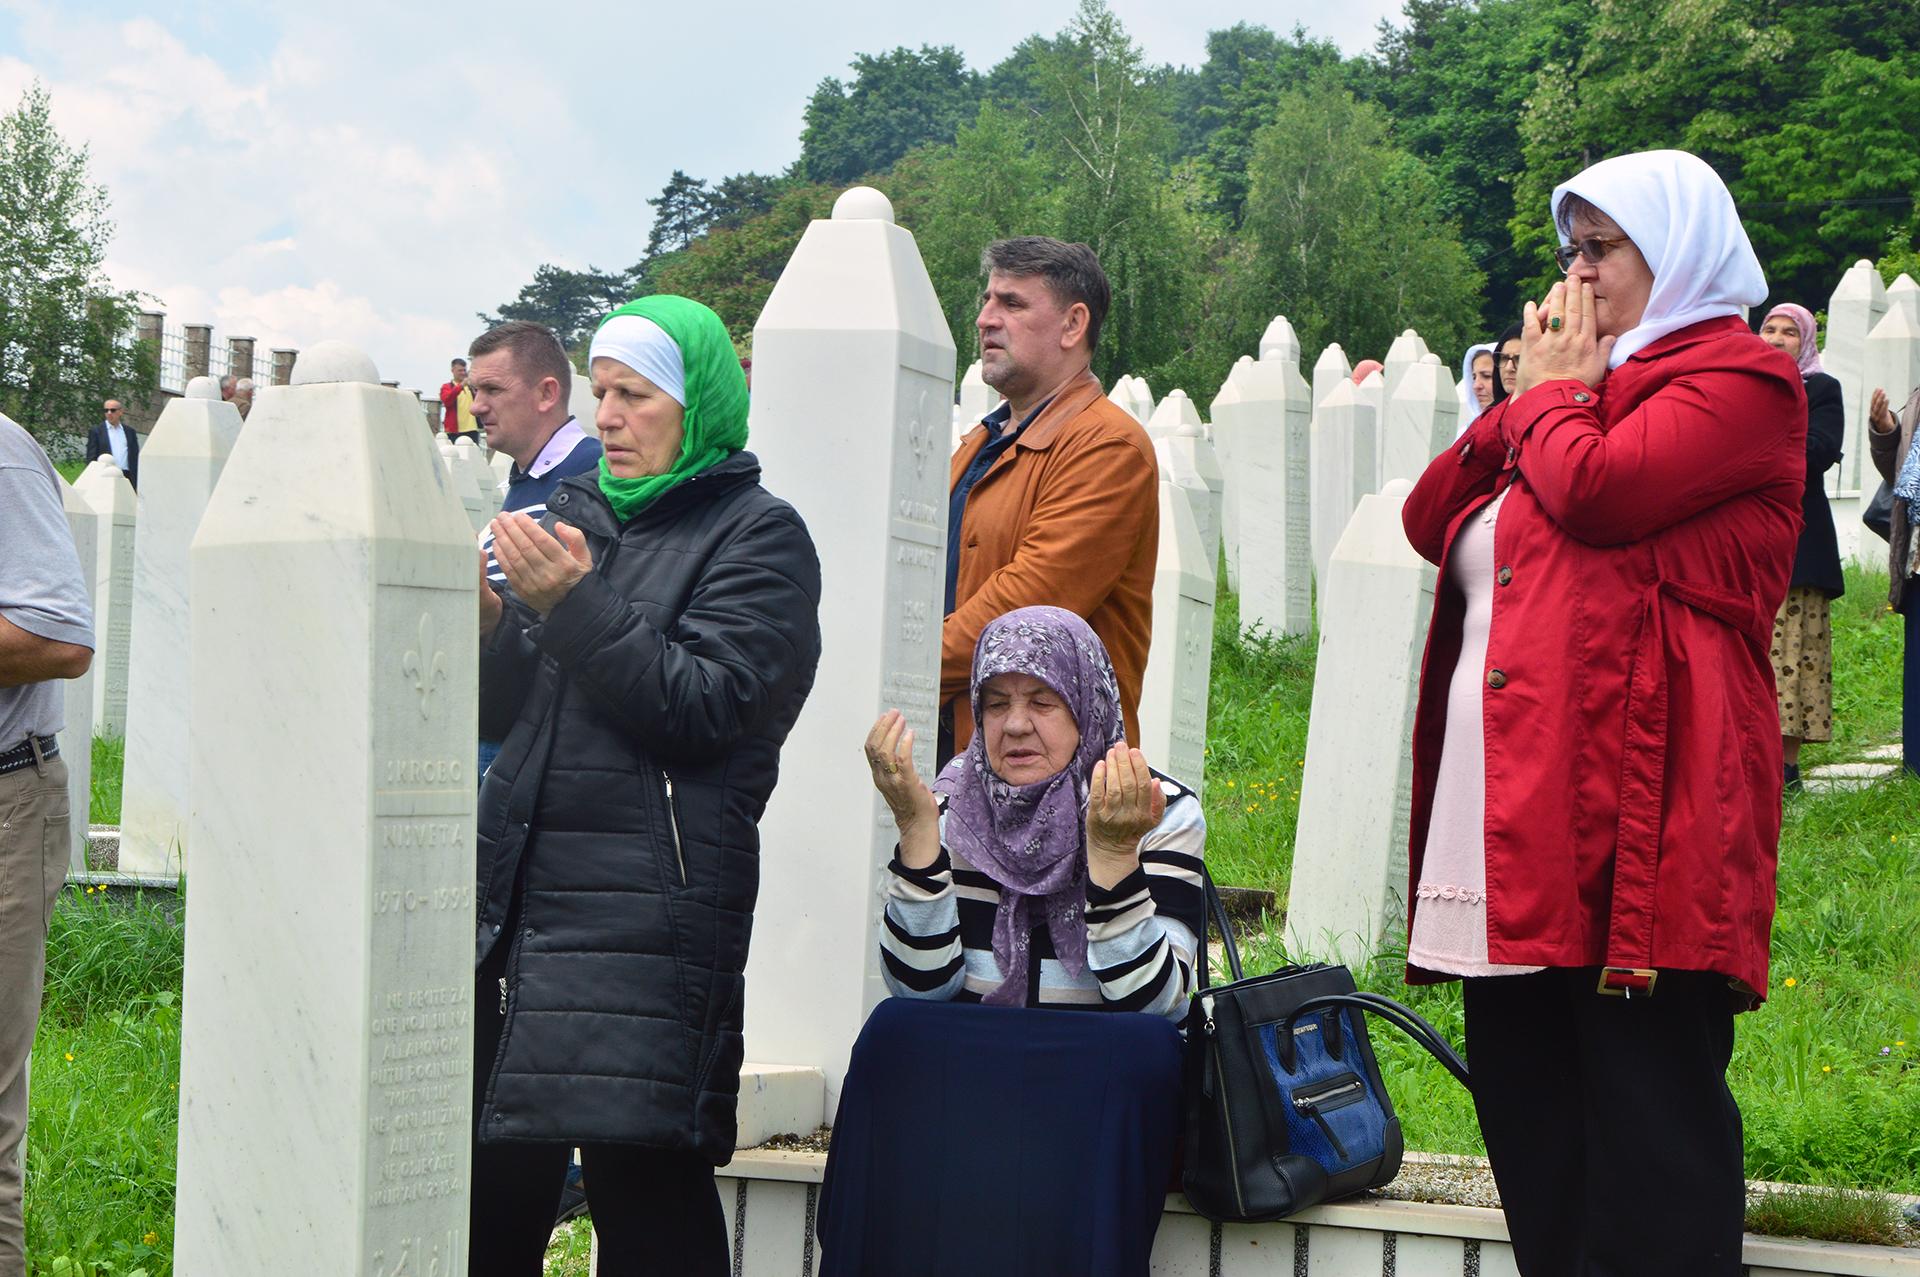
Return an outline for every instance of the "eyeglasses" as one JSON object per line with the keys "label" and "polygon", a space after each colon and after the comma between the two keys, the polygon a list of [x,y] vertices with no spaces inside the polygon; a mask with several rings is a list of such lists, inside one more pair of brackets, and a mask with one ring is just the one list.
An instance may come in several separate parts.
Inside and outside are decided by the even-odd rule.
{"label": "eyeglasses", "polygon": [[1575,243],[1556,247],[1553,251],[1553,258],[1563,272],[1569,270],[1577,258],[1583,258],[1591,264],[1597,264],[1616,246],[1631,242],[1627,237],[1608,238],[1588,237]]}
{"label": "eyeglasses", "polygon": [[1498,366],[1511,370],[1516,370],[1520,359],[1519,353],[1504,355],[1496,355],[1496,362]]}

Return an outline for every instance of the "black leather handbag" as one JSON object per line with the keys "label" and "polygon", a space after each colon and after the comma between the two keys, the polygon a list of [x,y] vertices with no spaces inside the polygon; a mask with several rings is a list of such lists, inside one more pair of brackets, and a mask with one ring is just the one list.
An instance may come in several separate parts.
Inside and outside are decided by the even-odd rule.
{"label": "black leather handbag", "polygon": [[1205,961],[1187,1024],[1183,1190],[1196,1211],[1212,1221],[1230,1223],[1276,1220],[1317,1204],[1386,1184],[1396,1176],[1404,1152],[1399,1124],[1374,1058],[1364,1017],[1369,1014],[1407,1033],[1465,1085],[1470,1085],[1467,1066],[1436,1029],[1411,1009],[1381,995],[1358,992],[1348,967],[1326,964],[1291,966],[1264,976],[1245,979],[1230,920],[1210,879],[1203,883],[1234,980],[1216,988],[1206,984]]}
{"label": "black leather handbag", "polygon": [[1885,541],[1891,541],[1892,487],[1883,480],[1864,508],[1861,516],[1863,524]]}

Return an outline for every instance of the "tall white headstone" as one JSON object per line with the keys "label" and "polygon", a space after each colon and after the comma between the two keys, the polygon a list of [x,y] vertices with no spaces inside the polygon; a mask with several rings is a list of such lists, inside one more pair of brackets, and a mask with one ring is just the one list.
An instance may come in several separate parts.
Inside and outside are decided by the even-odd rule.
{"label": "tall white headstone", "polygon": [[1377,953],[1392,935],[1404,930],[1412,769],[1410,745],[1420,668],[1434,599],[1436,573],[1406,542],[1400,512],[1412,484],[1398,480],[1360,502],[1335,551],[1323,594],[1319,649],[1286,922],[1288,953],[1358,963]]}
{"label": "tall white headstone", "polygon": [[1877,269],[1868,260],[1857,261],[1842,277],[1830,299],[1822,356],[1823,366],[1841,385],[1846,425],[1842,460],[1829,474],[1830,494],[1858,494],[1873,472],[1867,457],[1866,412],[1873,386],[1868,377],[1866,362],[1866,339],[1891,304]]}
{"label": "tall white headstone", "polygon": [[1383,362],[1384,392],[1384,401],[1391,401],[1406,373],[1430,353],[1424,341],[1412,327],[1404,330],[1391,344]]}
{"label": "tall white headstone", "polygon": [[1234,453],[1244,429],[1241,394],[1237,381],[1242,375],[1242,369],[1252,364],[1251,356],[1240,356],[1208,408],[1216,457],[1223,473],[1221,544],[1225,557],[1225,569],[1230,589],[1239,590],[1240,503],[1243,485],[1236,480]]}
{"label": "tall white headstone", "polygon": [[481,508],[487,519],[491,519],[501,508],[502,496],[498,488],[498,482],[479,448],[468,437],[454,440],[453,447],[456,464],[465,469],[472,477],[481,499]]}
{"label": "tall white headstone", "polygon": [[1404,371],[1398,389],[1388,404],[1382,435],[1383,472],[1386,479],[1418,480],[1432,458],[1452,444],[1460,408],[1457,389],[1447,369],[1440,364],[1437,356],[1428,355]]}
{"label": "tall white headstone", "polygon": [[1371,398],[1349,380],[1336,383],[1315,411],[1310,449],[1312,460],[1312,549],[1316,580],[1323,590],[1332,553],[1361,497],[1374,490],[1377,471],[1377,419]]}
{"label": "tall white headstone", "polygon": [[[381,386],[368,357],[332,341],[301,352],[290,386],[258,402],[193,545],[193,888],[188,897],[175,1257],[179,1277],[277,1273],[449,1277],[466,1272],[472,1053],[477,635],[474,541],[447,474],[416,425],[412,397]],[[327,473],[327,485],[287,483],[287,474]]]}
{"label": "tall white headstone", "polygon": [[94,661],[81,678],[62,680],[64,725],[58,736],[61,754],[68,767],[70,819],[70,869],[85,872],[91,802],[91,772],[95,686],[103,680],[101,668],[103,623],[98,611],[99,544],[107,522],[88,501],[64,480],[56,475],[89,599],[96,599]]}
{"label": "tall white headstone", "polygon": [[1157,402],[1153,394],[1151,386],[1144,377],[1135,376],[1131,378],[1130,391],[1133,401],[1133,414],[1144,425],[1150,422],[1157,409]]}
{"label": "tall white headstone", "polygon": [[1164,474],[1158,486],[1161,535],[1157,555],[1152,604],[1153,640],[1143,678],[1140,704],[1141,748],[1149,763],[1199,792],[1204,778],[1208,695],[1216,581],[1188,500]]}
{"label": "tall white headstone", "polygon": [[166,876],[184,871],[189,808],[188,639],[191,595],[188,549],[243,424],[236,408],[219,399],[217,386],[210,378],[194,378],[184,397],[167,404],[141,451],[138,533],[135,542],[122,813],[118,868],[124,872]]}
{"label": "tall white headstone", "polygon": [[1155,409],[1147,424],[1148,436],[1155,438],[1171,437],[1181,425],[1191,425],[1197,428],[1203,425],[1196,406],[1183,389],[1173,388]]}
{"label": "tall white headstone", "polygon": [[1920,284],[1907,274],[1901,273],[1891,284],[1887,285],[1887,297],[1889,305],[1905,309],[1909,316],[1916,324],[1920,324]]}
{"label": "tall white headstone", "polygon": [[[1870,394],[1873,387],[1885,388],[1893,412],[1898,412],[1914,389],[1920,386],[1920,321],[1903,306],[1894,305],[1880,318],[1867,337],[1864,356],[1865,380]],[[1878,483],[1878,473],[1869,464],[1867,477]],[[1884,543],[1871,537],[1872,544],[1884,550]],[[1860,444],[1867,446],[1864,434]]]}
{"label": "tall white headstone", "polygon": [[[1356,434],[1356,467],[1355,472],[1356,496],[1379,491],[1382,485],[1381,469],[1384,459],[1384,452],[1381,446],[1381,430],[1385,417],[1387,397],[1384,376],[1379,370],[1367,374],[1356,387],[1360,400],[1371,409],[1371,440]],[[1367,470],[1358,450],[1366,447],[1370,441],[1372,452],[1372,470]]]}
{"label": "tall white headstone", "polygon": [[492,516],[487,507],[488,503],[479,483],[452,440],[443,436],[435,441],[436,453],[460,501],[471,528],[477,533],[484,530]]}
{"label": "tall white headstone", "polygon": [[1299,339],[1289,319],[1284,316],[1276,316],[1268,325],[1258,345],[1258,354],[1261,359],[1282,358],[1298,366],[1301,349]]}
{"label": "tall white headstone", "polygon": [[955,347],[917,247],[880,192],[856,186],[839,197],[830,220],[815,221],[803,235],[756,324],[752,440],[771,490],[792,502],[809,524],[821,561],[823,653],[815,688],[783,751],[781,779],[762,822],[761,899],[746,976],[745,1031],[748,1060],[818,1068],[829,1078],[826,1114],[833,1113],[851,1045],[868,1011],[885,995],[877,958],[883,875],[897,835],[862,761],[860,743],[883,710],[899,708],[915,733],[915,765],[930,783],[934,775],[944,583],[948,437]]}
{"label": "tall white headstone", "polygon": [[1311,530],[1311,393],[1294,360],[1277,355],[1237,367],[1240,426],[1227,493],[1239,490],[1240,623],[1243,629],[1259,628],[1276,635],[1307,634],[1313,625]]}
{"label": "tall white headstone", "polygon": [[[1223,525],[1225,477],[1214,447],[1202,434],[1198,424],[1187,422],[1176,427],[1173,433],[1163,441],[1156,441],[1156,447],[1164,444],[1180,484],[1189,490],[1202,540],[1205,563],[1217,565]],[[1209,574],[1217,569],[1209,565]]]}
{"label": "tall white headstone", "polygon": [[125,737],[128,668],[131,628],[137,500],[134,490],[109,456],[92,461],[74,483],[74,489],[101,518],[98,525],[99,543],[94,598],[96,642],[94,669],[94,732],[100,736]]}
{"label": "tall white headstone", "polygon": [[1332,343],[1324,350],[1315,363],[1310,376],[1312,396],[1311,400],[1316,416],[1319,406],[1331,392],[1338,381],[1351,381],[1352,367],[1339,343]]}

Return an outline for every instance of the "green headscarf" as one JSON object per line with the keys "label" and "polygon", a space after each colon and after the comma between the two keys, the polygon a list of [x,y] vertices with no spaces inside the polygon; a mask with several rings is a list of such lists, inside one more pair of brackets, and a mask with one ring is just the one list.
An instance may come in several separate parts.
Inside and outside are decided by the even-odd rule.
{"label": "green headscarf", "polygon": [[[623,479],[612,474],[604,455],[599,463],[598,484],[620,521],[627,522],[665,492],[741,450],[747,441],[749,396],[745,376],[724,323],[711,308],[690,299],[669,294],[639,298],[616,309],[601,322],[600,328],[620,316],[640,316],[661,328],[678,348],[684,373],[684,437],[678,457],[666,474]],[[619,358],[610,351],[598,352],[605,357]]]}

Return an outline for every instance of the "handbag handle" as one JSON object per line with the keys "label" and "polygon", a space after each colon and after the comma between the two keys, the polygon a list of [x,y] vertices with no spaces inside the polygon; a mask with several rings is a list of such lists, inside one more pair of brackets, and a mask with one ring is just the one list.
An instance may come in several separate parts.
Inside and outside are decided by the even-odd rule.
{"label": "handbag handle", "polygon": [[1281,1025],[1276,1039],[1283,1049],[1291,1053],[1293,1025],[1303,1015],[1318,1011],[1350,1007],[1371,1013],[1399,1029],[1424,1049],[1445,1068],[1471,1093],[1472,1088],[1468,1066],[1437,1029],[1411,1009],[1396,1001],[1374,993],[1357,991],[1353,993],[1330,994],[1307,999],[1292,1010]]}
{"label": "handbag handle", "polygon": [[[1203,863],[1201,869],[1202,883],[1208,908],[1222,939],[1226,958],[1233,982],[1244,979],[1243,969],[1232,924],[1210,874]],[[1200,978],[1198,984],[1200,988],[1208,988],[1210,962],[1207,957],[1205,927],[1203,923],[1200,945],[1201,951],[1199,959]]]}

